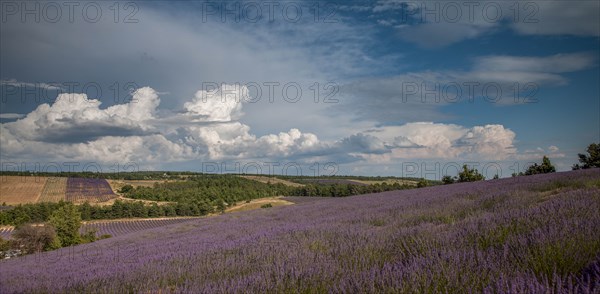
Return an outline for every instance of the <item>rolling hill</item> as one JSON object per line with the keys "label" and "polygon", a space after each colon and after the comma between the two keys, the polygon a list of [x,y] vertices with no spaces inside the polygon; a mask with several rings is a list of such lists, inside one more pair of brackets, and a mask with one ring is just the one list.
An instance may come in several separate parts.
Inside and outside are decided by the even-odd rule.
{"label": "rolling hill", "polygon": [[267,293],[332,292],[447,292],[532,293],[597,293],[600,288],[600,172],[595,169],[424,188],[302,202],[295,205],[228,214],[145,230],[84,245],[7,260],[0,261],[0,293],[26,292],[159,292],[232,293],[255,292]]}

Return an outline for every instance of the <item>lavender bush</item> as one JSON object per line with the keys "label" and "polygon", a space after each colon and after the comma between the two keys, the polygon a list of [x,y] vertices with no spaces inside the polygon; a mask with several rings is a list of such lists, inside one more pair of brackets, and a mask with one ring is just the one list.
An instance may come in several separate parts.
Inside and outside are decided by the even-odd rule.
{"label": "lavender bush", "polygon": [[0,262],[0,292],[5,293],[171,293],[313,293],[317,292],[370,293],[422,292],[547,293],[600,293],[600,171],[596,169],[442,186],[305,202],[294,205],[205,218],[141,231],[88,244]]}

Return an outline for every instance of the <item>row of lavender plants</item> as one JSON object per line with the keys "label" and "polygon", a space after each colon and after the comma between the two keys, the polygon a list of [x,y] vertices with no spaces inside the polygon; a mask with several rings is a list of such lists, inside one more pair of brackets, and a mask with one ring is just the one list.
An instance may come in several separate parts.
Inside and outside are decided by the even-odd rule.
{"label": "row of lavender plants", "polygon": [[104,235],[119,236],[139,231],[145,230],[162,226],[186,222],[192,220],[192,218],[169,218],[165,219],[120,220],[114,221],[110,220],[106,221],[97,221],[83,224],[80,230],[81,234],[89,231],[96,231],[96,235],[99,236]]}
{"label": "row of lavender plants", "polygon": [[107,201],[116,196],[109,184],[105,179],[91,178],[68,178],[67,183],[65,198],[68,201],[74,202],[89,201]]}
{"label": "row of lavender plants", "polygon": [[93,243],[0,262],[0,293],[172,293],[396,293],[400,292],[421,293],[599,293],[600,285],[600,172],[596,169],[397,191],[301,203],[291,206],[264,209],[191,221],[138,232]]}

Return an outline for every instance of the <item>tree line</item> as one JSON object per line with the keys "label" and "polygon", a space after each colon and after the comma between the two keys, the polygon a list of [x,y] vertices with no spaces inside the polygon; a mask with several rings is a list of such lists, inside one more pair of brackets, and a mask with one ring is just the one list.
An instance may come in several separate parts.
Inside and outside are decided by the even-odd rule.
{"label": "tree line", "polygon": [[[28,223],[19,224],[14,231],[10,240],[4,240],[0,237],[0,253],[6,253],[12,251],[17,255],[31,254],[37,252],[47,251],[80,244],[97,241],[96,230],[87,231],[82,234],[79,231],[81,227],[82,221],[81,213],[77,207],[71,203],[62,202],[51,214],[47,216],[43,223],[32,224]],[[108,235],[102,235],[100,239],[111,237]]]}
{"label": "tree line", "polygon": [[[600,143],[591,143],[586,150],[587,154],[583,154],[579,153],[578,156],[579,163],[573,165],[572,170],[595,168],[600,168]],[[468,182],[485,180],[485,177],[476,169],[469,169],[467,165],[463,165],[462,171],[459,172],[458,175],[453,177],[448,175],[442,176],[442,184],[451,184],[457,182]],[[529,166],[524,172],[514,173],[511,175],[514,177],[557,172],[556,169],[547,156],[543,156],[541,164],[533,163],[535,164]],[[497,174],[494,178],[498,178]]]}

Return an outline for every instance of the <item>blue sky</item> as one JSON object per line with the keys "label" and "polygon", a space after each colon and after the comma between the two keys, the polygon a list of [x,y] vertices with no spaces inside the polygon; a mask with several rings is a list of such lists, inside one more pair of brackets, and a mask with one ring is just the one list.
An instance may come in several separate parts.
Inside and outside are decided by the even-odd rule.
{"label": "blue sky", "polygon": [[503,178],[548,154],[559,170],[568,170],[588,144],[600,141],[599,1],[497,1],[453,2],[384,0],[368,2],[340,2],[290,1],[284,2],[238,1],[221,2],[179,1],[120,2],[115,3],[77,2],[69,20],[69,7],[41,2],[3,2],[0,52],[0,132],[0,157],[4,170],[22,168],[43,170],[55,164],[66,170],[71,162],[79,163],[78,170],[96,166],[106,171],[131,164],[140,169],[160,169],[206,171],[215,164],[229,170],[253,172],[258,164],[264,174],[274,162],[274,173],[285,173],[284,167],[301,166],[304,174],[331,174],[332,170],[323,167],[332,162],[337,174],[416,176],[439,178],[457,165],[472,164],[493,176],[497,165]]}

